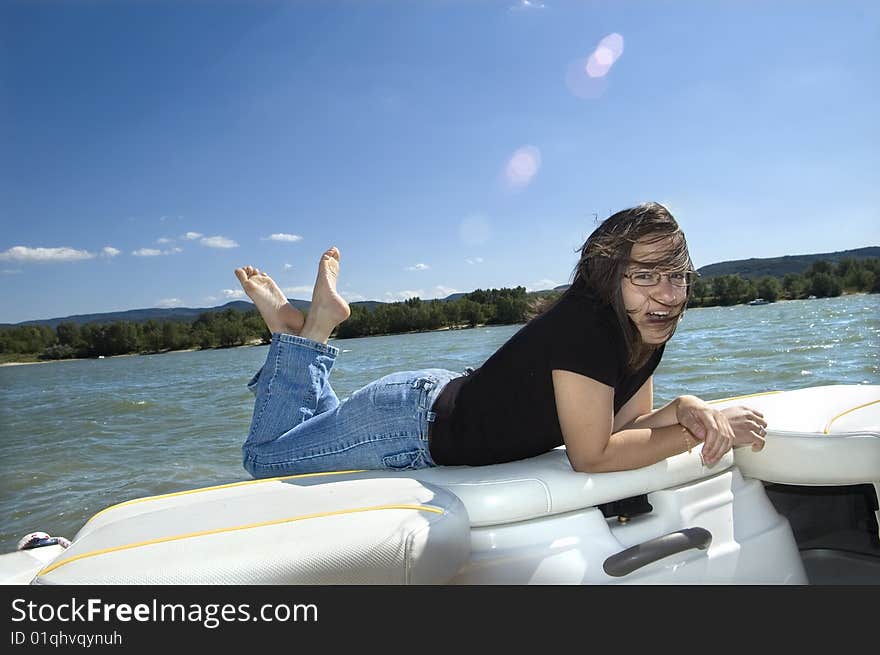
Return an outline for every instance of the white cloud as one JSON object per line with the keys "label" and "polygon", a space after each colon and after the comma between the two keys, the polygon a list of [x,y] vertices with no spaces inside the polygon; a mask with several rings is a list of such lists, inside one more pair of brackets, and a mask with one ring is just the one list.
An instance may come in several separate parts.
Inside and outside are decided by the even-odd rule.
{"label": "white cloud", "polygon": [[287,242],[297,242],[302,240],[304,238],[302,236],[298,235],[283,233],[275,233],[262,240],[269,240]]}
{"label": "white cloud", "polygon": [[78,250],[67,247],[57,247],[49,248],[37,247],[15,246],[0,254],[0,260],[5,260],[25,262],[58,262],[75,261],[94,258],[96,255],[84,250]]}
{"label": "white cloud", "polygon": [[283,266],[283,270],[286,271],[290,270],[290,269],[294,267],[291,264],[287,263],[286,262]]}
{"label": "white cloud", "polygon": [[157,243],[160,244],[166,244],[171,243],[175,240],[166,237],[162,237],[162,238],[157,239]]}
{"label": "white cloud", "polygon": [[218,300],[219,299],[215,296],[211,295],[205,297],[205,301],[208,302],[214,302]]}
{"label": "white cloud", "polygon": [[422,263],[417,263],[417,264],[405,268],[405,270],[410,271],[418,271],[430,269],[429,265]]}
{"label": "white cloud", "polygon": [[433,294],[432,294],[434,298],[439,298],[441,299],[458,292],[456,289],[450,287],[446,287],[442,285],[437,285],[434,289]]}
{"label": "white cloud", "polygon": [[179,307],[183,305],[183,303],[180,299],[176,298],[172,298],[168,299],[164,299],[157,302],[157,307],[164,308]]}
{"label": "white cloud", "polygon": [[1,271],[0,272],[1,273],[5,275],[21,274],[23,271],[19,269],[5,269]]}
{"label": "white cloud", "polygon": [[121,253],[120,250],[110,246],[102,248],[102,256],[109,257],[115,257]]}
{"label": "white cloud", "polygon": [[200,239],[200,243],[206,247],[217,248],[234,248],[239,246],[235,241],[222,236],[213,236],[211,237],[207,237]]}
{"label": "white cloud", "polygon": [[175,247],[170,249],[162,250],[151,248],[142,248],[131,252],[133,255],[141,257],[150,257],[176,254],[182,252],[182,248]]}
{"label": "white cloud", "polygon": [[186,234],[181,237],[182,238],[186,240],[195,240],[200,238],[204,235],[202,233],[194,232],[190,231],[192,232],[187,232]]}
{"label": "white cloud", "polygon": [[476,264],[480,264],[484,262],[484,259],[481,257],[474,257],[472,258],[468,258],[464,261],[467,261],[465,262],[472,265]]}
{"label": "white cloud", "polygon": [[345,292],[343,295],[345,299],[349,302],[354,302],[363,301],[367,299],[364,295],[356,293],[349,293]]}
{"label": "white cloud", "polygon": [[241,289],[223,289],[222,293],[225,299],[229,300],[236,299],[243,299],[247,298],[246,293]]}
{"label": "white cloud", "polygon": [[528,292],[546,290],[550,290],[559,285],[559,283],[550,279],[540,279],[525,287]]}
{"label": "white cloud", "polygon": [[425,294],[423,290],[420,289],[416,290],[403,290],[395,292],[385,292],[386,302],[393,302],[405,300],[415,297],[423,298]]}

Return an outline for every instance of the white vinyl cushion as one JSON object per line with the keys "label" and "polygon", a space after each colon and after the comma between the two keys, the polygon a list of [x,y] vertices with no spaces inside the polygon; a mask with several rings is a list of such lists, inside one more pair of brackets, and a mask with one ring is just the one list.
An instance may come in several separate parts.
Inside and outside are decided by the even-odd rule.
{"label": "white vinyl cushion", "polygon": [[743,405],[760,411],[768,424],[765,448],[758,453],[746,448],[735,449],[735,462],[743,475],[769,482],[804,485],[844,485],[880,482],[880,385],[834,385],[807,388],[717,401],[712,405],[720,408],[736,405]]}
{"label": "white vinyl cushion", "polygon": [[100,512],[79,531],[70,547],[35,578],[34,584],[442,584],[449,580],[469,557],[469,523],[463,504],[449,492],[408,479],[381,480],[353,479],[333,475],[316,477],[323,484],[312,484],[316,476],[254,481],[131,501]]}
{"label": "white vinyl cushion", "polygon": [[732,453],[725,454],[712,468],[703,465],[700,456],[701,444],[690,453],[683,453],[652,465],[635,470],[604,473],[577,473],[571,467],[563,446],[536,457],[504,464],[473,467],[463,466],[434,468],[395,474],[384,472],[366,472],[360,475],[373,477],[395,475],[412,477],[446,489],[460,498],[464,504],[473,527],[503,524],[573,511],[681,485],[713,476],[730,468],[734,462]]}

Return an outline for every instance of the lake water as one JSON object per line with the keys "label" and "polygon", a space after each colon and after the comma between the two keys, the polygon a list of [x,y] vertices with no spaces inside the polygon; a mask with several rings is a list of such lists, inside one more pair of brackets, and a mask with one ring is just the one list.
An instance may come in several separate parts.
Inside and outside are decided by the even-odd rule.
{"label": "lake water", "polygon": [[[19,537],[36,529],[71,538],[90,516],[108,506],[129,499],[249,479],[240,462],[240,447],[250,422],[254,399],[244,386],[266,356],[267,346],[0,367],[0,454],[3,470],[0,490],[0,553],[14,550]],[[880,295],[856,295],[837,298],[782,302],[769,305],[690,309],[672,341],[654,378],[657,405],[686,392],[708,400],[775,389],[782,390],[829,384],[880,384]],[[334,368],[332,382],[340,398],[381,375],[399,370],[434,367],[458,370],[479,365],[521,326],[505,326],[334,341],[343,350]]]}

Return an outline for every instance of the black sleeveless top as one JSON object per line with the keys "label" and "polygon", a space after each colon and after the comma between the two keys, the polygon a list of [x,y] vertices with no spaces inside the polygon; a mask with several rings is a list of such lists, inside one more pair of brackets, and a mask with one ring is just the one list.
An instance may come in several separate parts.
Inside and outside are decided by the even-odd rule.
{"label": "black sleeveless top", "polygon": [[454,379],[444,388],[433,407],[438,416],[430,431],[430,453],[435,462],[441,465],[482,465],[512,461],[538,455],[564,444],[557,413],[551,372],[556,369],[578,373],[614,388],[614,413],[618,412],[654,372],[663,354],[664,346],[658,348],[643,367],[634,372],[628,371],[626,347],[612,308],[602,304],[590,294],[569,292],[548,310],[524,326],[478,369],[469,375]]}

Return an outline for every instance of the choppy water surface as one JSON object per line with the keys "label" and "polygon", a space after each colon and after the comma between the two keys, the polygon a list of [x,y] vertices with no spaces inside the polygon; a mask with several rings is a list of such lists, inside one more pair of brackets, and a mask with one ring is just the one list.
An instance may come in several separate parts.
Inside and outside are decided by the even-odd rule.
{"label": "choppy water surface", "polygon": [[[12,551],[21,536],[36,529],[71,538],[91,515],[109,505],[138,497],[248,479],[240,464],[240,447],[250,421],[254,398],[244,387],[267,353],[266,346],[64,362],[0,368],[0,454],[3,470],[0,498],[0,552]],[[785,390],[827,384],[880,384],[880,295],[860,295],[837,298],[783,302],[765,306],[691,309],[668,347],[655,379],[656,403],[663,403],[685,392],[711,399],[775,389]],[[342,351],[333,372],[333,386],[341,398],[377,377],[394,371],[427,367],[458,369],[479,365],[520,326],[497,327],[335,341]]]}

